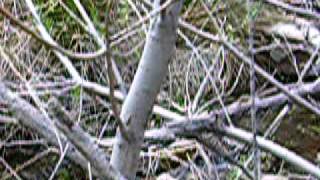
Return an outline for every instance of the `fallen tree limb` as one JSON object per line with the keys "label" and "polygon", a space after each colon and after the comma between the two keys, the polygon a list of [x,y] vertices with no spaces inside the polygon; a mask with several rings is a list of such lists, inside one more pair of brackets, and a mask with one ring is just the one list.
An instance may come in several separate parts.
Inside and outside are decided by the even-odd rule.
{"label": "fallen tree limb", "polygon": [[275,6],[278,7],[279,7],[286,10],[290,12],[296,13],[300,15],[306,16],[317,19],[320,19],[320,15],[319,13],[308,10],[301,8],[295,7],[281,1],[275,0],[265,0],[265,2]]}
{"label": "fallen tree limb", "polygon": [[[0,82],[0,101],[8,104],[10,111],[14,112],[14,115],[18,122],[25,126],[35,130],[42,136],[47,139],[48,142],[54,145],[59,146],[50,122],[36,109],[24,100],[16,96],[11,92]],[[189,120],[183,120],[175,121],[160,129],[148,130],[145,134],[145,138],[151,140],[171,140],[178,136],[192,136],[193,133],[216,130],[216,132],[223,132],[217,124],[217,118],[224,118],[220,116],[217,110],[209,116],[201,118],[200,117]],[[291,152],[289,157],[281,157],[281,155],[288,153],[282,153],[289,151],[284,148],[276,144],[276,150],[271,149],[268,145],[274,143],[267,140],[258,140],[259,146],[265,150],[270,151],[276,155],[301,168],[297,160],[303,160],[304,165],[308,165],[303,168],[307,172],[308,172],[319,177],[317,173],[319,169],[307,161],[301,158],[289,159],[298,156]],[[272,96],[257,101],[257,108],[263,108],[276,105],[280,105],[288,100],[287,96],[283,94],[280,94]],[[316,81],[291,90],[291,92],[303,95],[316,93],[320,91],[320,81]],[[74,146],[70,146],[70,150],[68,151],[67,156],[76,163],[80,165],[85,169],[86,169],[87,160],[76,150]],[[246,102],[240,106],[237,102],[226,107],[232,116],[250,109],[250,102]],[[243,130],[226,128],[224,131],[226,136],[233,137],[242,138],[243,141],[250,142],[248,139],[248,133],[244,132]],[[62,138],[64,144],[66,144],[66,140]],[[179,119],[183,119],[182,115]],[[267,145],[261,143],[266,143]],[[237,130],[239,131],[232,131]]]}
{"label": "fallen tree limb", "polygon": [[[314,106],[303,98],[296,94],[291,93],[289,89],[286,87],[284,85],[269,74],[257,64],[253,64],[253,67],[256,71],[259,74],[269,81],[269,82],[275,86],[285,94],[296,103],[308,109],[312,112],[319,116],[320,116],[320,109]],[[223,44],[233,53],[240,59],[249,66],[251,61],[250,58],[240,51],[233,45],[229,42],[225,40],[223,40]]]}
{"label": "fallen tree limb", "polygon": [[[159,129],[155,129],[146,131],[145,136],[146,139],[161,140],[172,140],[178,137],[193,136],[197,133],[201,132],[202,133],[206,131],[209,132],[219,133],[219,134],[242,141],[246,143],[253,143],[253,134],[244,130],[238,128],[232,127],[220,127],[216,125],[217,119],[212,119],[203,119],[186,121],[175,123],[171,123],[165,127]],[[271,153],[276,156],[301,169],[308,173],[313,175],[318,178],[320,178],[320,170],[317,166],[306,160],[300,156],[289,150],[271,141],[258,136],[257,139],[257,145],[262,149]]]}
{"label": "fallen tree limb", "polygon": [[222,150],[216,142],[212,142],[212,139],[216,139],[216,137],[212,137],[213,134],[209,134],[209,136],[207,136],[207,134],[201,134],[197,136],[196,137],[197,141],[199,142],[212,151],[216,153],[231,164],[238,167],[238,168],[242,170],[247,177],[252,180],[254,180],[255,179],[248,169],[240,162],[235,159],[230,155]]}
{"label": "fallen tree limb", "polygon": [[[23,99],[19,97],[6,88],[4,84],[0,82],[0,102],[7,104],[8,108],[13,115],[20,124],[26,127],[31,129],[36,132],[41,136],[45,138],[48,143],[53,145],[59,147],[59,144],[54,132],[53,123],[48,119],[38,110],[29,103]],[[87,164],[88,162],[78,150],[70,143],[68,152],[67,153],[67,157],[75,163],[79,165],[84,169],[87,169]],[[61,137],[62,144],[65,145],[69,143],[65,138]],[[96,173],[96,170],[93,171]]]}
{"label": "fallen tree limb", "polygon": [[110,164],[107,159],[107,157],[103,151],[103,150],[99,148],[90,135],[85,132],[79,125],[73,122],[70,116],[60,103],[56,99],[52,99],[49,103],[49,108],[54,114],[57,118],[56,124],[59,130],[61,130],[70,142],[76,146],[77,148],[97,171],[100,178],[105,179],[124,179],[119,172],[114,169]]}
{"label": "fallen tree limb", "polygon": [[[145,132],[145,140],[172,140],[178,137],[194,137],[195,134],[205,132],[213,132],[217,133],[243,141],[247,143],[252,143],[252,134],[238,128],[227,127],[223,127],[221,123],[225,115],[222,110],[218,110],[212,112],[209,116],[205,117],[200,117],[189,119],[175,121],[168,123],[163,127],[159,129],[153,129]],[[281,158],[292,164],[317,177],[320,178],[320,169],[316,166],[296,154],[281,146],[271,141],[265,139],[259,136],[257,139],[258,146],[264,150],[270,152],[276,156]],[[282,93],[262,99],[256,99],[256,108],[264,108],[277,105],[280,105],[288,101],[288,97],[285,94]],[[320,92],[320,78],[313,83],[305,84],[299,87],[290,90],[291,93],[300,95],[313,94]],[[226,107],[230,115],[236,115],[249,110],[251,105],[250,101],[245,102],[236,102]]]}
{"label": "fallen tree limb", "polygon": [[[318,178],[320,178],[320,171],[319,167],[318,167],[295,153],[271,141],[258,136],[256,140],[259,147],[264,150],[270,152],[274,155],[301,169],[313,175]],[[247,143],[252,143],[253,139],[252,140],[253,136],[252,133],[243,130],[238,128],[230,127],[228,127],[224,129],[225,135]]]}
{"label": "fallen tree limb", "polygon": [[[291,99],[296,103],[308,109],[312,112],[320,116],[320,110],[316,107],[311,104],[303,98],[296,94],[292,94],[283,84],[273,77],[258,65],[256,63],[252,66],[258,74],[262,76],[272,84],[284,93]],[[211,34],[207,32],[200,30],[188,23],[182,20],[180,20],[178,24],[185,28],[201,36],[214,42],[217,42],[222,44],[227,48],[236,56],[244,62],[245,64],[250,65],[251,60],[247,56],[231,43],[229,42],[225,39],[218,36],[218,37]]]}
{"label": "fallen tree limb", "polygon": [[[205,115],[191,118],[185,118],[181,117],[178,119],[172,119],[172,122],[168,122],[161,130],[150,130],[146,132],[145,137],[146,139],[153,140],[159,139],[166,140],[170,140],[177,136],[186,136],[190,135],[193,136],[193,133],[197,133],[203,131],[212,131],[214,127],[218,132],[221,127],[217,124],[217,120],[221,121],[226,117],[222,109],[218,110],[212,111],[209,115]],[[256,98],[256,105],[257,109],[278,106],[288,101],[290,99],[283,93],[271,96],[262,99]],[[315,94],[320,92],[320,78],[312,83],[307,83],[295,88],[290,89],[290,93],[302,96],[308,94]],[[245,102],[238,101],[226,106],[226,108],[230,116],[235,116],[240,114],[249,110],[252,103],[249,100]]]}
{"label": "fallen tree limb", "polygon": [[[289,101],[290,100],[287,95],[283,93],[278,94],[263,98],[256,98],[255,101],[255,105],[258,110],[261,109],[271,107],[279,106]],[[175,123],[193,120],[202,120],[205,122],[197,122],[197,127],[201,128],[202,126],[206,126],[209,120],[207,119],[222,119],[226,118],[223,109],[213,110],[209,115],[201,115],[191,118],[182,117],[182,116],[175,119],[174,117],[170,119]],[[294,87],[288,88],[291,94],[299,95],[300,96],[311,95],[316,94],[320,92],[320,78],[315,81],[311,83],[306,83],[297,87]],[[228,105],[225,107],[228,112],[229,116],[236,116],[241,114],[250,110],[251,103],[249,99],[246,101],[237,101],[233,103]]]}
{"label": "fallen tree limb", "polygon": [[[283,93],[280,93],[275,95],[260,99],[261,98],[256,98],[255,101],[255,106],[259,109],[270,107],[278,106],[288,101],[290,101],[289,100],[288,96]],[[311,95],[320,92],[320,77],[319,79],[312,83],[306,83],[300,86],[287,90],[292,94],[302,96],[309,94]],[[226,107],[230,115],[237,115],[250,109],[251,104],[250,100],[245,102],[235,102],[231,104]],[[212,115],[215,114],[219,115],[219,117],[223,117],[223,113],[222,110],[218,110],[213,112]]]}

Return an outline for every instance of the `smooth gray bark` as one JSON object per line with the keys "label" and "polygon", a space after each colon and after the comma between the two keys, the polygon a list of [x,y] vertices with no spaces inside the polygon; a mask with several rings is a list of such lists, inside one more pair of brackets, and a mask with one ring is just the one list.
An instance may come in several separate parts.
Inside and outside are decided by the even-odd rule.
{"label": "smooth gray bark", "polygon": [[[0,102],[5,103],[10,111],[20,124],[31,129],[36,132],[41,136],[45,138],[48,143],[58,147],[59,145],[54,129],[53,122],[44,115],[37,109],[28,102],[18,96],[9,90],[4,84],[0,82]],[[61,141],[63,145],[69,144],[69,147],[66,156],[71,160],[82,167],[83,169],[87,169],[88,160],[87,159],[92,160],[100,154],[91,153],[91,156],[87,154],[86,158],[78,150],[75,146],[66,139],[64,137],[60,136]],[[104,162],[105,167],[109,167],[104,169],[98,169],[93,168],[93,173],[98,176],[101,174],[107,175],[102,177],[109,177],[115,179],[120,179],[120,174],[108,165],[107,161],[103,155],[104,159],[95,159],[100,162]],[[87,149],[89,150],[95,149],[92,145],[95,144],[90,140],[89,136],[86,136],[87,141],[79,142],[85,147],[91,147]],[[97,167],[95,163],[92,167]],[[102,179],[108,179],[104,178]]]}
{"label": "smooth gray bark", "polygon": [[[8,108],[13,115],[18,121],[20,124],[33,130],[46,139],[48,143],[59,147],[59,144],[53,129],[53,123],[48,119],[38,110],[29,103],[12,92],[2,83],[0,81],[0,102],[7,104]],[[81,155],[79,151],[77,151],[73,145],[70,145],[68,150],[67,155],[72,161],[86,169],[88,161]],[[62,144],[64,145],[68,143],[65,138],[61,137]]]}
{"label": "smooth gray bark", "polygon": [[[111,160],[111,165],[115,167],[120,173],[130,179],[134,179],[138,167],[140,148],[143,142],[144,136],[144,132],[147,122],[148,117],[151,112],[155,99],[159,91],[162,82],[167,73],[169,61],[174,53],[176,38],[176,33],[178,22],[178,16],[184,0],[180,0],[173,3],[166,9],[161,12],[157,17],[152,20],[148,33],[147,39],[139,66],[128,94],[123,105],[121,113],[121,118],[126,124],[130,138],[129,142],[124,139],[119,131],[117,132],[116,139],[113,149]],[[155,0],[154,4],[154,8],[160,8],[160,0]]]}
{"label": "smooth gray bark", "polygon": [[68,112],[64,108],[58,101],[57,98],[49,101],[49,107],[50,109],[57,119],[55,123],[59,130],[62,131],[67,138],[81,153],[91,164],[97,171],[99,178],[104,179],[124,179],[119,172],[115,171],[113,167],[110,164],[107,159],[108,159],[104,151],[98,147],[93,138],[81,128],[78,124],[74,122]]}

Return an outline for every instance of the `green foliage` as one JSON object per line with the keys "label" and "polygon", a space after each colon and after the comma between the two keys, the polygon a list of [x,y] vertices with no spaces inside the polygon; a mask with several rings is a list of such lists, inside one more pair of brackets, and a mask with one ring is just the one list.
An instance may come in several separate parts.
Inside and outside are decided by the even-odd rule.
{"label": "green foliage", "polygon": [[[63,46],[67,48],[74,47],[77,42],[74,37],[81,38],[82,42],[86,36],[73,36],[76,34],[83,34],[86,32],[82,28],[66,11],[57,1],[53,0],[45,1],[41,0],[37,0],[35,3],[38,12],[40,16],[41,20],[48,31],[56,41]],[[63,1],[68,8],[75,14],[79,17],[81,17],[79,14],[75,5],[72,1]]]}
{"label": "green foliage", "polygon": [[48,31],[51,31],[54,25],[54,20],[51,18],[45,18],[45,20],[43,22],[45,26]]}
{"label": "green foliage", "polygon": [[320,126],[310,126],[310,129],[316,133],[320,135]]}
{"label": "green foliage", "polygon": [[[227,174],[226,179],[228,180],[232,180],[236,178],[237,177],[238,169],[239,168],[232,168],[232,170]],[[240,155],[240,163],[243,164],[244,164],[244,162],[248,159],[248,155],[244,154],[242,155]]]}
{"label": "green foliage", "polygon": [[224,2],[227,4],[228,9],[232,9],[233,10],[226,12],[227,18],[227,24],[225,25],[226,29],[226,33],[228,37],[231,41],[235,41],[240,42],[244,44],[246,44],[246,38],[248,37],[249,31],[250,26],[249,28],[250,23],[255,21],[259,16],[263,8],[263,6],[262,2],[258,1],[259,2],[253,2],[249,8],[247,1],[245,0],[232,0]]}
{"label": "green foliage", "polygon": [[155,121],[154,119],[155,123],[155,127],[157,128],[160,128],[163,122],[162,123],[162,119],[160,115],[155,115]]}
{"label": "green foliage", "polygon": [[249,11],[248,12],[248,18],[246,19],[252,20],[254,21],[258,16],[260,13],[262,9],[263,5],[261,1],[257,1],[259,2],[253,2],[253,5],[251,6]]}
{"label": "green foliage", "polygon": [[96,25],[100,24],[101,20],[100,18],[98,9],[93,2],[94,1],[88,1],[87,4],[89,6],[86,6],[89,11],[90,16],[94,24]]}
{"label": "green foliage", "polygon": [[119,17],[121,17],[119,21],[121,25],[124,25],[128,23],[129,21],[130,16],[129,15],[130,7],[128,1],[124,1],[120,3],[119,4],[118,12]]}
{"label": "green foliage", "polygon": [[234,27],[230,24],[226,26],[226,31],[228,35],[228,38],[233,41],[235,41],[238,36],[237,34],[237,30],[234,28],[232,28]]}
{"label": "green foliage", "polygon": [[192,0],[185,0],[184,2],[184,6],[187,7],[191,4]]}
{"label": "green foliage", "polygon": [[71,180],[72,178],[68,170],[67,169],[63,169],[61,170],[60,170],[57,176],[57,179],[60,180]]}
{"label": "green foliage", "polygon": [[236,178],[237,174],[237,172],[238,172],[236,168],[234,168],[227,174],[226,179],[228,180],[232,180]]}
{"label": "green foliage", "polygon": [[80,101],[81,92],[81,88],[82,87],[78,86],[72,90],[71,93],[72,97],[77,101]]}
{"label": "green foliage", "polygon": [[74,1],[63,1],[67,6],[70,10],[78,16],[80,15],[78,12],[76,5],[72,2]]}

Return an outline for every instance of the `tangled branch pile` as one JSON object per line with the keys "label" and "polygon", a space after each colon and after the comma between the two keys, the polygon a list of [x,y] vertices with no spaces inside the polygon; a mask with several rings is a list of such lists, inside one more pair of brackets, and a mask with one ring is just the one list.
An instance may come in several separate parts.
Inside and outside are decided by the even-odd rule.
{"label": "tangled branch pile", "polygon": [[[320,2],[299,0],[267,0],[263,1],[237,0],[185,0],[179,17],[174,54],[170,61],[168,73],[163,82],[147,123],[136,176],[143,179],[227,179],[258,178],[254,172],[262,172],[262,178],[306,178],[320,178],[320,170],[317,165],[320,160],[320,108],[319,101],[320,83],[319,79],[320,67],[319,49],[320,45]],[[167,0],[158,8],[154,8],[150,0],[102,1],[23,0],[2,0],[0,4],[0,173],[1,179],[85,179],[95,177],[106,178],[123,176],[109,162],[117,127],[124,137],[129,138],[119,113],[135,76],[145,46],[152,20],[161,16],[177,0]]]}

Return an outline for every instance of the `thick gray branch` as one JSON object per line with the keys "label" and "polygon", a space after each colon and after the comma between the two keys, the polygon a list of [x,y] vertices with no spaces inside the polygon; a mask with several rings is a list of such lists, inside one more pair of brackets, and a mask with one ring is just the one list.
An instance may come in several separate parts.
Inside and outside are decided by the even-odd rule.
{"label": "thick gray branch", "polygon": [[[135,178],[139,156],[140,148],[143,142],[144,136],[144,130],[147,123],[148,116],[150,115],[156,97],[159,91],[162,82],[167,73],[169,61],[174,51],[176,39],[176,31],[178,23],[178,14],[184,1],[180,0],[173,3],[167,8],[163,10],[157,18],[153,19],[150,27],[141,60],[129,92],[122,107],[121,118],[126,124],[130,138],[130,143],[124,139],[119,131],[117,133],[112,155],[111,160],[111,164],[124,175],[128,178],[133,179]],[[161,5],[159,0],[154,0],[155,8],[159,8]]]}
{"label": "thick gray branch", "polygon": [[[218,110],[212,112],[210,116],[199,118],[190,119],[174,121],[159,129],[148,130],[145,134],[145,138],[151,140],[172,140],[178,137],[194,137],[195,134],[205,132],[205,131],[218,133],[243,141],[247,143],[252,143],[252,139],[253,135],[250,133],[240,129],[231,127],[224,127],[220,125],[225,116],[222,110]],[[320,169],[316,166],[294,153],[283,147],[271,141],[265,139],[261,137],[257,137],[257,142],[259,147],[266,151],[268,151],[277,156],[296,166],[317,177],[320,178]],[[279,94],[262,99],[256,99],[256,104],[257,108],[265,108],[277,105],[280,105],[286,102],[288,98],[285,94],[281,93]],[[318,80],[312,83],[302,85],[302,86],[295,88],[290,91],[291,93],[300,95],[313,94],[320,92],[320,78]],[[236,115],[249,110],[251,103],[249,100],[248,102],[236,102],[226,107],[230,115]]]}
{"label": "thick gray branch", "polygon": [[[219,133],[226,136],[248,143],[253,143],[253,134],[238,128],[217,126],[216,123],[217,119],[198,119],[200,120],[180,121],[182,122],[172,123],[167,126],[160,129],[154,129],[146,132],[146,138],[151,139],[172,140],[179,136],[185,137],[186,136],[195,136],[196,133],[208,131],[208,132],[212,132]],[[315,176],[315,177],[320,178],[320,170],[317,166],[313,164],[291,151],[273,142],[262,137],[257,137],[257,145],[262,149],[269,152],[278,157]]]}
{"label": "thick gray branch", "polygon": [[107,157],[103,151],[98,146],[91,137],[91,136],[84,131],[78,124],[74,124],[67,111],[63,107],[56,99],[52,99],[49,104],[49,107],[57,118],[56,126],[64,133],[68,140],[70,140],[77,148],[86,158],[97,171],[100,178],[105,179],[123,179],[119,173],[111,166],[107,160]]}
{"label": "thick gray branch", "polygon": [[[0,102],[7,104],[8,108],[13,115],[18,121],[20,124],[33,130],[46,139],[48,143],[58,147],[59,145],[58,141],[54,132],[53,123],[48,119],[37,109],[28,102],[18,96],[10,91],[1,81],[0,84]],[[78,150],[64,138],[61,137],[62,144],[65,145],[68,143],[70,144],[66,156],[74,162],[79,165],[86,170],[88,162]],[[96,173],[96,170],[93,171]]]}

